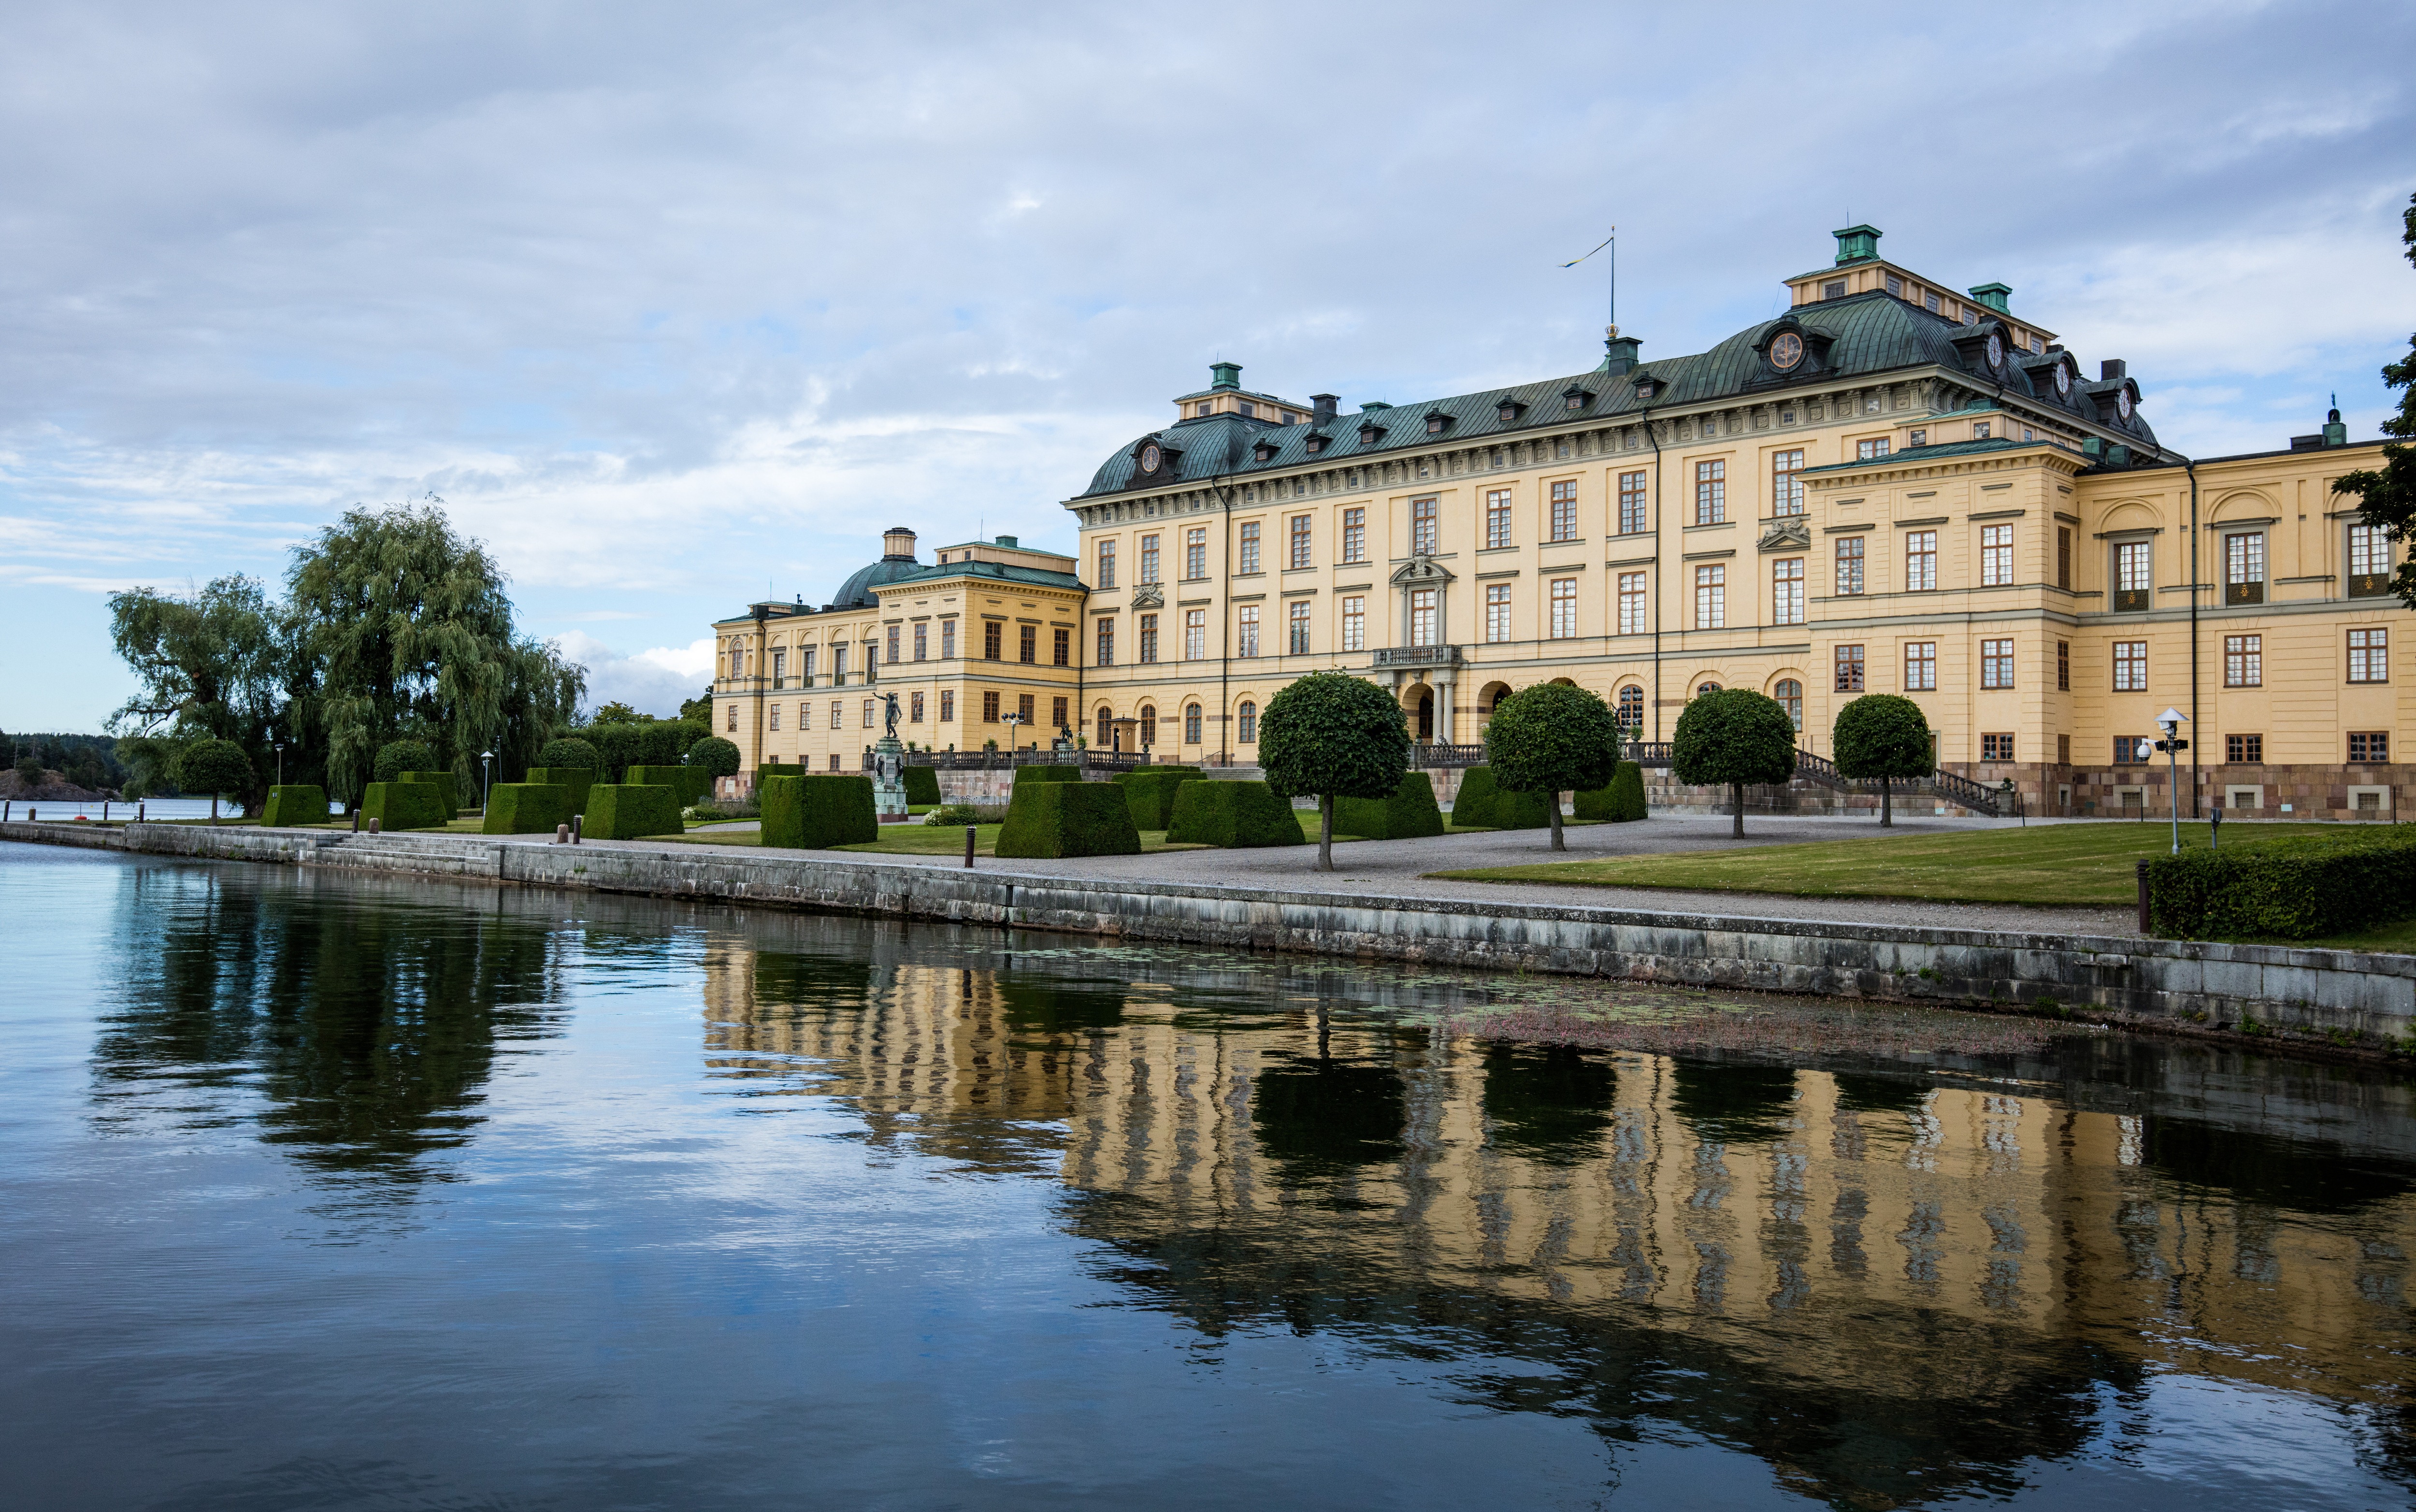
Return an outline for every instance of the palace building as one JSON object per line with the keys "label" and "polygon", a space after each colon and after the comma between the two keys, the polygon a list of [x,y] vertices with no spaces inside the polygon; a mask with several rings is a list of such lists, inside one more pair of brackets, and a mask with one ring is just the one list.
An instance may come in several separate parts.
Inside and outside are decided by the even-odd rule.
{"label": "palace building", "polygon": [[2350,444],[2338,418],[2272,451],[2193,461],[2158,444],[2123,361],[2083,362],[1994,281],[1957,290],[1881,257],[1875,227],[1841,230],[1833,264],[1786,280],[1791,308],[1695,355],[1653,359],[1613,327],[1599,364],[1575,375],[1414,403],[1301,401],[1243,388],[1238,365],[1215,364],[1210,386],[1174,399],[1174,421],[1119,448],[1075,498],[1080,559],[1017,548],[1014,537],[948,548],[925,566],[903,530],[822,610],[771,602],[720,624],[716,721],[747,758],[854,767],[878,730],[875,686],[901,696],[901,736],[935,749],[1041,745],[1059,731],[1184,762],[1252,762],[1265,701],[1304,672],[1343,670],[1395,688],[1422,742],[1472,746],[1498,699],[1534,681],[1572,681],[1610,700],[1648,741],[1667,739],[1685,702],[1709,687],[1753,687],[1790,710],[1806,751],[1825,755],[1835,710],[1865,691],[1902,693],[1925,708],[1944,771],[2020,791],[2032,811],[2090,813],[2166,803],[2154,718],[2169,705],[2190,716],[2183,809],[2212,799],[2246,816],[2373,817],[2393,812],[2408,773],[2410,651],[2389,584],[2395,549],[2330,491],[2333,478],[2379,462],[2379,442]]}

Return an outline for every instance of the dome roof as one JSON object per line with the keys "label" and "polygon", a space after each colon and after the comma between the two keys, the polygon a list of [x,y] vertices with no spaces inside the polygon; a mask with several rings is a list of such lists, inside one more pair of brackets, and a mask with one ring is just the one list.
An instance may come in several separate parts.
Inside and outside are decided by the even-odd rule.
{"label": "dome roof", "polygon": [[846,580],[826,609],[877,607],[878,601],[873,591],[877,587],[914,576],[924,569],[914,555],[890,554],[860,568]]}

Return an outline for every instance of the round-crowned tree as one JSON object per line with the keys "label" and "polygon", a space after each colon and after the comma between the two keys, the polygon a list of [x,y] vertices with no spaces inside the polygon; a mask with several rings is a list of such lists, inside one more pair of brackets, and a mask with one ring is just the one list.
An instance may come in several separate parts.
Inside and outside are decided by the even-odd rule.
{"label": "round-crowned tree", "polygon": [[1892,825],[1892,779],[1926,778],[1934,768],[1932,735],[1922,708],[1910,699],[1890,694],[1866,694],[1845,704],[1837,713],[1833,727],[1833,746],[1839,773],[1849,779],[1879,779],[1882,800],[1880,824]]}
{"label": "round-crowned tree", "polygon": [[1487,757],[1498,787],[1507,791],[1543,793],[1548,798],[1551,849],[1565,850],[1559,794],[1563,791],[1584,791],[1607,786],[1617,769],[1619,728],[1615,715],[1605,702],[1591,691],[1562,684],[1542,684],[1521,690],[1498,703],[1487,730]]}
{"label": "round-crowned tree", "polygon": [[700,767],[715,778],[733,777],[739,769],[741,753],[737,746],[724,737],[707,736],[689,747],[684,759],[687,765]]}
{"label": "round-crowned tree", "polygon": [[1267,701],[1260,724],[1260,758],[1270,786],[1281,794],[1316,795],[1321,818],[1317,869],[1330,871],[1335,797],[1385,798],[1397,791],[1408,770],[1411,743],[1403,710],[1396,699],[1375,685],[1343,673],[1318,673],[1300,677]]}
{"label": "round-crowned tree", "polygon": [[211,821],[215,825],[219,817],[219,800],[222,794],[244,792],[249,787],[253,775],[250,764],[239,745],[223,739],[203,739],[187,746],[175,758],[174,777],[179,787],[189,794],[209,793],[212,798]]}
{"label": "round-crowned tree", "polygon": [[380,782],[398,781],[403,772],[437,770],[438,763],[434,750],[426,743],[413,738],[387,742],[378,749],[373,764],[374,779]]}
{"label": "round-crowned tree", "polygon": [[1699,695],[1683,710],[1673,733],[1672,765],[1677,780],[1687,785],[1726,785],[1730,788],[1734,813],[1733,836],[1744,837],[1744,788],[1749,784],[1784,783],[1791,779],[1796,765],[1795,733],[1791,718],[1778,702],[1751,689],[1727,688]]}
{"label": "round-crowned tree", "polygon": [[597,753],[594,746],[585,740],[573,737],[558,737],[545,742],[536,764],[544,769],[563,768],[595,771],[598,764]]}

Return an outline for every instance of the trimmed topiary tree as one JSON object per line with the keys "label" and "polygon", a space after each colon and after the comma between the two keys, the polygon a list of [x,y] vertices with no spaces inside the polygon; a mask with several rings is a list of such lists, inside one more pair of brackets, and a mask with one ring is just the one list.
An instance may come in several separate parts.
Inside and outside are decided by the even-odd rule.
{"label": "trimmed topiary tree", "polygon": [[1445,824],[1427,772],[1408,772],[1391,795],[1382,798],[1336,797],[1333,823],[1339,833],[1373,839],[1391,839],[1436,836],[1445,833]]}
{"label": "trimmed topiary tree", "polygon": [[582,824],[582,835],[591,839],[617,839],[685,833],[680,814],[681,802],[676,789],[661,784],[597,784],[590,788],[589,804]]}
{"label": "trimmed topiary tree", "polygon": [[383,832],[443,827],[446,823],[442,792],[429,783],[395,781],[369,784],[363,794],[359,812],[364,824],[375,819]]}
{"label": "trimmed topiary tree", "polygon": [[329,807],[324,789],[318,785],[290,784],[271,786],[262,812],[261,823],[264,826],[281,827],[327,823],[329,816]]}
{"label": "trimmed topiary tree", "polygon": [[1677,721],[1672,743],[1673,769],[1678,781],[1691,785],[1726,785],[1730,788],[1734,809],[1733,837],[1744,838],[1744,788],[1749,784],[1784,783],[1791,779],[1796,766],[1795,731],[1790,717],[1779,703],[1751,689],[1728,688],[1701,694],[1688,703]]}
{"label": "trimmed topiary tree", "polygon": [[1571,686],[1548,682],[1528,688],[1498,703],[1487,729],[1487,749],[1496,786],[1500,792],[1539,795],[1545,804],[1552,850],[1565,850],[1559,793],[1606,787],[1617,770],[1620,727],[1614,713],[1595,693]]}
{"label": "trimmed topiary tree", "polygon": [[1117,775],[1112,783],[1123,790],[1136,825],[1142,830],[1163,830],[1169,827],[1176,794],[1185,783],[1202,779],[1197,770],[1178,768],[1174,769],[1143,769]]}
{"label": "trimmed topiary tree", "polygon": [[1633,822],[1649,817],[1641,767],[1635,762],[1621,762],[1609,783],[1603,788],[1575,793],[1573,806],[1575,816],[1581,819],[1613,822]]}
{"label": "trimmed topiary tree", "polygon": [[1892,826],[1892,779],[1926,778],[1934,769],[1932,735],[1920,705],[1899,695],[1865,694],[1841,706],[1833,723],[1833,748],[1839,774],[1852,779],[1877,779],[1880,783],[1882,826]]}
{"label": "trimmed topiary tree", "polygon": [[550,833],[569,821],[572,815],[569,788],[559,784],[507,783],[491,786],[482,824],[482,833],[490,835]]}
{"label": "trimmed topiary tree", "polygon": [[1140,854],[1142,845],[1124,789],[1113,783],[1043,781],[1017,786],[992,850],[1002,858],[1054,858],[1089,855]]}
{"label": "trimmed topiary tree", "polygon": [[903,771],[903,786],[907,801],[911,805],[939,805],[944,801],[936,772],[933,767],[909,764]]}
{"label": "trimmed topiary tree", "polygon": [[414,770],[401,773],[397,780],[424,783],[437,787],[443,797],[445,817],[448,822],[459,816],[460,806],[455,774],[449,771],[438,770]]}
{"label": "trimmed topiary tree", "polygon": [[575,769],[595,773],[599,764],[598,753],[594,746],[585,740],[575,737],[558,737],[545,742],[539,753],[539,765],[551,770]]}
{"label": "trimmed topiary tree", "polygon": [[[1176,794],[1166,839],[1169,843],[1197,843],[1227,848],[1254,848],[1308,843],[1288,797],[1264,781],[1204,780],[1183,782]],[[1330,846],[1331,801],[1323,804],[1327,826],[1321,851]]]}
{"label": "trimmed topiary tree", "polygon": [[1478,765],[1462,770],[1449,821],[1452,826],[1493,826],[1495,802],[1500,794],[1489,766]]}
{"label": "trimmed topiary tree", "polygon": [[390,742],[380,748],[372,764],[374,779],[381,782],[406,780],[404,774],[408,771],[431,769],[437,765],[436,753],[427,743],[414,739],[402,739]]}
{"label": "trimmed topiary tree", "polygon": [[742,759],[738,746],[723,737],[709,735],[693,742],[683,758],[683,764],[700,773],[705,780],[699,793],[710,793],[712,779],[735,776],[741,768]]}
{"label": "trimmed topiary tree", "polygon": [[[1316,796],[1321,819],[1317,869],[1330,870],[1335,801],[1338,798],[1385,799],[1396,792],[1409,769],[1411,744],[1403,709],[1389,692],[1366,680],[1340,673],[1312,673],[1287,685],[1268,701],[1261,720],[1259,754],[1269,786],[1276,794]],[[1182,787],[1176,800],[1178,811],[1192,790],[1248,785],[1204,781]],[[1299,827],[1286,801],[1282,809],[1294,831]]]}
{"label": "trimmed topiary tree", "polygon": [[530,784],[562,786],[568,794],[569,811],[575,815],[585,813],[588,795],[596,774],[590,768],[567,767],[532,767],[525,773],[525,781]]}
{"label": "trimmed topiary tree", "polygon": [[760,844],[768,847],[818,849],[875,840],[880,835],[871,777],[858,774],[804,774],[776,776],[761,779],[757,793],[762,816]]}
{"label": "trimmed topiary tree", "polygon": [[211,824],[218,824],[220,796],[246,791],[253,780],[252,768],[241,747],[230,740],[202,739],[186,746],[175,757],[172,775],[178,787],[189,794],[208,793],[211,797]]}
{"label": "trimmed topiary tree", "polygon": [[1018,790],[1029,784],[1054,782],[1081,782],[1084,779],[1083,769],[1079,765],[1051,764],[1019,766],[1014,770],[1013,787]]}

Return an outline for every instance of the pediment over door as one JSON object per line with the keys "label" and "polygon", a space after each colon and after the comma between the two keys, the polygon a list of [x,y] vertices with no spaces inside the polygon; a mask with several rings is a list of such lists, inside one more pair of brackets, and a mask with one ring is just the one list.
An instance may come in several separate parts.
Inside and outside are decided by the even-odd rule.
{"label": "pediment over door", "polygon": [[1417,555],[1393,572],[1388,582],[1395,586],[1415,585],[1421,586],[1443,584],[1455,580],[1453,573],[1429,557]]}

